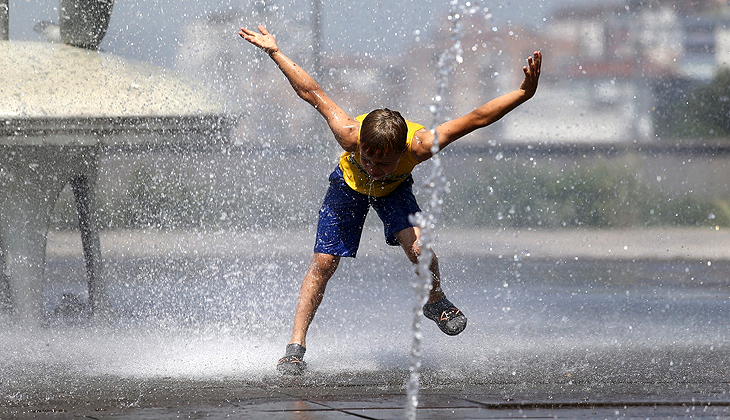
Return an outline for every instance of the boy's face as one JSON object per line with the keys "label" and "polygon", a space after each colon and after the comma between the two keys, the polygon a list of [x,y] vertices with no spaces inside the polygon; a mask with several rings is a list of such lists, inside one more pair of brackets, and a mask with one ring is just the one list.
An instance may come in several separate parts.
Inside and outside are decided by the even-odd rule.
{"label": "boy's face", "polygon": [[369,154],[360,147],[360,162],[363,168],[371,178],[378,180],[382,180],[389,174],[395,171],[401,158],[405,152],[405,151],[399,153],[395,152],[390,152],[382,156],[378,155]]}

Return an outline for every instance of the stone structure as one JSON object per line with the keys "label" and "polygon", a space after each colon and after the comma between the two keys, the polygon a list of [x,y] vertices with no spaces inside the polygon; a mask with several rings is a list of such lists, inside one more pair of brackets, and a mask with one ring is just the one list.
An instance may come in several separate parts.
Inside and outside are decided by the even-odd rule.
{"label": "stone structure", "polygon": [[0,40],[0,68],[4,68],[0,86],[0,236],[0,290],[0,299],[23,320],[36,324],[42,317],[42,289],[45,266],[46,239],[51,212],[62,189],[70,182],[75,196],[89,282],[89,308],[92,314],[104,313],[109,305],[102,281],[102,265],[96,214],[95,191],[99,157],[108,146],[141,145],[172,146],[183,151],[186,146],[227,142],[231,120],[224,115],[223,102],[199,84],[179,77],[157,67],[96,51],[108,24],[112,6],[112,0],[67,1],[61,3],[60,33],[63,43],[46,43]]}

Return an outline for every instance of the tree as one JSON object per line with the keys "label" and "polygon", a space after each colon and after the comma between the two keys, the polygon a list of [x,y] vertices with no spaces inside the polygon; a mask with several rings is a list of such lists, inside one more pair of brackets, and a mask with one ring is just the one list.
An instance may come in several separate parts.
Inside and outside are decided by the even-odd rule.
{"label": "tree", "polygon": [[655,115],[656,131],[663,138],[725,138],[730,140],[730,68],[722,68],[716,75],[712,82],[706,85],[683,89],[677,92],[675,88],[675,94],[667,93],[675,83],[682,84],[682,82],[664,82],[657,87],[659,91],[665,89],[657,106]]}

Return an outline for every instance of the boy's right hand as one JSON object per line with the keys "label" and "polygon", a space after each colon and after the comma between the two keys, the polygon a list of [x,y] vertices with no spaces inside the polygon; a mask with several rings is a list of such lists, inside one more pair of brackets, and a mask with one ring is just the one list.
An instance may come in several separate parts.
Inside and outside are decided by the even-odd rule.
{"label": "boy's right hand", "polygon": [[238,33],[242,38],[254,45],[264,50],[268,54],[272,54],[280,49],[279,48],[273,35],[271,35],[263,25],[258,25],[259,33],[241,27]]}

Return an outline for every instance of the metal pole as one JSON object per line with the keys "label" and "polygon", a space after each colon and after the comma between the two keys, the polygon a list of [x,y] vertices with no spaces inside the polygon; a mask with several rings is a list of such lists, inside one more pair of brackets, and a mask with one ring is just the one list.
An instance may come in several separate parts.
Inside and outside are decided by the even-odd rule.
{"label": "metal pole", "polygon": [[9,40],[9,0],[0,0],[0,40]]}
{"label": "metal pole", "polygon": [[322,53],[322,28],[321,13],[322,5],[321,0],[313,0],[312,9],[313,16],[312,25],[313,41],[312,39],[314,72],[317,78],[321,78],[325,75],[323,74]]}
{"label": "metal pole", "polygon": [[[327,81],[322,60],[322,21],[321,17],[322,9],[322,0],[312,0],[312,58],[313,74],[318,83],[324,87]],[[321,121],[318,115],[314,112],[311,117],[313,119],[310,131],[311,134],[320,139],[320,145],[326,144],[325,139],[326,135],[322,128]]]}

